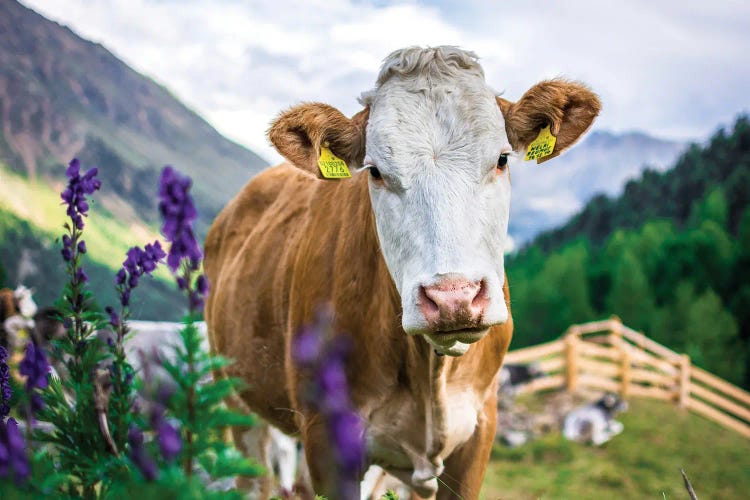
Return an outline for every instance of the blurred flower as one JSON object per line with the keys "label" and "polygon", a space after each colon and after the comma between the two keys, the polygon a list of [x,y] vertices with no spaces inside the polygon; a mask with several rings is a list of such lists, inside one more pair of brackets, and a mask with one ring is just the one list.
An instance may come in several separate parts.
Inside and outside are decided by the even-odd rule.
{"label": "blurred flower", "polygon": [[12,395],[12,391],[10,383],[10,375],[9,368],[7,363],[8,353],[4,347],[0,346],[0,422],[2,422],[8,415],[10,411],[10,402]]}
{"label": "blurred flower", "polygon": [[201,251],[194,234],[193,223],[197,218],[197,212],[189,192],[192,183],[190,178],[181,175],[171,167],[167,166],[163,169],[160,180],[159,195],[160,199],[159,210],[163,220],[162,233],[171,244],[167,258],[167,264],[173,272],[179,268],[182,259],[186,258],[190,260],[192,265],[196,267],[202,256]]}
{"label": "blurred flower", "polygon": [[26,376],[26,388],[30,391],[35,388],[44,389],[48,386],[48,376],[50,367],[45,354],[43,348],[34,344],[34,342],[28,342],[26,348],[24,357],[19,366],[19,370],[21,374]]}
{"label": "blurred flower", "polygon": [[361,419],[353,407],[350,398],[345,369],[345,362],[351,347],[347,337],[333,334],[333,312],[329,309],[324,309],[319,312],[314,323],[300,331],[293,341],[293,359],[301,369],[308,372],[311,383],[308,387],[303,387],[303,397],[306,404],[311,410],[319,414],[326,427],[340,475],[337,479],[338,491],[346,496],[350,492],[355,491],[358,483],[358,474],[364,463],[364,430]]}
{"label": "blurred flower", "polygon": [[156,428],[158,445],[164,459],[169,462],[173,461],[178,456],[182,449],[182,440],[179,431],[165,420],[163,418]]}
{"label": "blurred flower", "polygon": [[133,425],[128,432],[128,442],[130,446],[130,459],[141,472],[147,481],[154,481],[158,476],[158,468],[156,463],[146,450],[142,431]]}
{"label": "blurred flower", "polygon": [[[115,310],[111,306],[107,306],[106,308],[105,306],[105,311],[109,316],[109,320],[110,324],[113,328],[117,328],[120,324],[120,320],[119,316]],[[108,339],[109,342],[112,339]]]}
{"label": "blurred flower", "polygon": [[201,274],[196,281],[196,290],[200,295],[205,296],[208,292],[209,287],[207,279],[205,275]]}
{"label": "blurred flower", "polygon": [[16,420],[12,418],[8,418],[7,422],[0,422],[0,477],[7,478],[12,468],[15,481],[19,484],[25,481],[29,476],[31,472],[25,444],[23,437],[19,429]]}
{"label": "blurred flower", "polygon": [[30,410],[32,415],[44,408],[44,403],[42,397],[36,391],[36,389],[45,389],[49,383],[48,376],[50,367],[42,346],[37,346],[32,342],[28,342],[26,348],[24,357],[19,366],[19,373],[26,376],[25,388],[30,398]]}

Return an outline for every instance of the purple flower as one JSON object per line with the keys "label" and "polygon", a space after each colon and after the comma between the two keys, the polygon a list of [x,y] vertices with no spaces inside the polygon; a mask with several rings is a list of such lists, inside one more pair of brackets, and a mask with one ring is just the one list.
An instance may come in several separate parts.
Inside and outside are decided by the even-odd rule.
{"label": "purple flower", "polygon": [[16,483],[21,484],[29,477],[31,472],[25,444],[23,437],[18,428],[16,420],[12,418],[8,418],[7,422],[0,422],[0,478],[8,477],[11,469],[12,469]]}
{"label": "purple flower", "polygon": [[145,447],[142,431],[133,425],[128,432],[128,442],[130,446],[130,458],[143,475],[147,481],[154,481],[158,476],[158,470],[157,465],[153,459],[148,453]]}
{"label": "purple flower", "polygon": [[127,273],[125,269],[121,268],[116,275],[116,279],[115,281],[116,285],[120,285],[124,284],[127,278]]}
{"label": "purple flower", "polygon": [[79,253],[81,254],[85,254],[87,251],[86,245],[84,240],[82,240],[78,242],[77,248]]}
{"label": "purple flower", "polygon": [[352,347],[346,337],[334,335],[333,324],[333,315],[331,309],[324,309],[317,316],[316,320],[312,325],[302,329],[293,341],[293,358],[300,368],[308,373],[309,386],[303,388],[302,399],[324,422],[340,474],[337,480],[340,492],[356,491],[358,474],[364,463],[364,430],[361,419],[351,403],[345,368],[345,361]]}
{"label": "purple flower", "polygon": [[158,445],[164,459],[168,462],[173,461],[180,453],[182,449],[182,441],[179,431],[165,420],[162,420],[156,428]]}
{"label": "purple flower", "polygon": [[294,338],[292,351],[295,362],[303,366],[312,366],[317,360],[321,354],[323,346],[323,341],[318,331],[312,328],[305,328]]}
{"label": "purple flower", "polygon": [[328,421],[329,434],[338,453],[339,457],[339,465],[347,471],[354,473],[359,471],[363,466],[363,458],[365,453],[363,435],[364,437],[364,429],[360,417],[353,412],[349,411],[341,411],[331,415]]}
{"label": "purple flower", "polygon": [[177,281],[178,287],[180,290],[184,290],[187,289],[188,286],[187,281],[185,278],[180,276],[181,277],[177,277]]}
{"label": "purple flower", "polygon": [[[137,246],[131,248],[127,251],[125,260],[115,276],[115,284],[118,288],[118,293],[120,296],[120,302],[123,307],[128,307],[130,303],[130,295],[132,290],[137,287],[140,281],[140,277],[144,274],[150,275],[156,268],[159,262],[163,260],[166,254],[163,250],[158,240],[153,243],[146,245],[144,250]],[[112,313],[110,313],[110,319],[113,319]],[[116,325],[110,321],[114,326]]]}
{"label": "purple flower", "polygon": [[10,377],[9,368],[7,364],[8,352],[4,347],[0,346],[0,423],[6,417],[7,417],[10,411],[10,402],[12,395],[12,391],[10,383]]}
{"label": "purple flower", "polygon": [[205,296],[208,292],[209,286],[208,281],[205,275],[201,274],[196,281],[196,290],[200,295]]}
{"label": "purple flower", "polygon": [[88,282],[88,277],[83,268],[79,267],[76,272],[74,279],[76,284],[84,284]]}
{"label": "purple flower", "polygon": [[42,347],[36,345],[32,342],[28,342],[26,348],[24,357],[19,366],[19,372],[26,377],[26,387],[29,392],[35,389],[45,389],[48,385],[48,377],[50,366],[47,360],[46,356]]}
{"label": "purple flower", "polygon": [[[109,315],[110,321],[110,325],[115,328],[119,327],[120,321],[118,314],[111,306],[107,306],[106,308],[105,306],[105,312]],[[107,339],[110,340],[112,339]]]}
{"label": "purple flower", "polygon": [[83,229],[83,221],[82,217],[87,215],[89,207],[85,197],[92,194],[101,187],[101,181],[95,177],[99,170],[95,167],[89,170],[83,175],[81,175],[80,168],[80,163],[77,159],[73,159],[70,163],[66,171],[66,175],[68,178],[68,185],[61,195],[62,200],[67,206],[67,214],[78,229]]}
{"label": "purple flower", "polygon": [[160,199],[159,210],[163,220],[162,233],[171,244],[167,257],[167,264],[173,272],[178,269],[182,260],[186,258],[195,263],[200,261],[202,254],[193,231],[193,223],[197,218],[197,212],[189,192],[192,183],[189,177],[181,176],[173,167],[168,166],[163,169],[160,180],[159,195]]}

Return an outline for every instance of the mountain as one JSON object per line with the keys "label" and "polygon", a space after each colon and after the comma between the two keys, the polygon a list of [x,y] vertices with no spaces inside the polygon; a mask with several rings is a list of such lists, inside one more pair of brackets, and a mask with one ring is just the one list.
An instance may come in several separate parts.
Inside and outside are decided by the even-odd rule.
{"label": "mountain", "polygon": [[534,162],[521,162],[511,167],[511,172],[513,188],[509,231],[516,243],[524,244],[540,232],[559,225],[579,210],[596,194],[616,195],[621,191],[626,181],[639,175],[647,167],[661,172],[671,164],[686,147],[684,143],[655,138],[640,132],[632,132],[617,134],[604,131],[596,131],[587,135],[582,142],[554,160],[539,165]]}
{"label": "mountain", "polygon": [[[194,179],[192,190],[200,216],[196,226],[201,237],[217,213],[252,176],[268,164],[258,155],[224,138],[206,121],[175,98],[166,88],[133,70],[102,46],[80,38],[70,29],[48,20],[13,0],[1,0],[0,5],[0,220],[0,286],[14,286],[20,282],[36,287],[38,303],[49,304],[58,296],[65,278],[55,239],[61,237],[64,212],[58,196],[65,184],[65,165],[77,156],[86,168],[98,165],[103,188],[95,194],[86,234],[89,251],[86,261],[94,293],[104,305],[113,300],[112,279],[129,246],[153,241],[158,235],[157,193],[159,172],[168,163]],[[181,303],[165,272],[142,286],[145,299],[134,309],[135,317],[155,319],[179,319]]]}
{"label": "mountain", "polygon": [[85,165],[99,165],[103,182],[109,189],[100,196],[102,206],[120,220],[156,222],[157,216],[154,192],[160,169],[167,163],[194,178],[194,194],[201,217],[199,227],[202,233],[223,206],[251,176],[266,166],[266,162],[256,154],[224,138],[202,118],[176,99],[167,89],[131,69],[101,45],[84,40],[66,27],[57,24],[14,1],[0,1],[0,161],[31,179],[51,184],[62,179],[64,165],[73,157],[79,157]]}

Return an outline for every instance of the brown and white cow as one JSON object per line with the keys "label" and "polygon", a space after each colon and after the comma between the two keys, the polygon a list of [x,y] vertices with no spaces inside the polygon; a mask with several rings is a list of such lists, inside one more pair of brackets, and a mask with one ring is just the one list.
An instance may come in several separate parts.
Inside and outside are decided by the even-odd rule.
{"label": "brown and white cow", "polygon": [[[510,300],[503,259],[509,217],[510,183],[507,160],[519,156],[547,125],[557,141],[549,160],[574,143],[589,127],[601,108],[598,98],[583,85],[559,79],[537,83],[515,103],[497,96],[486,83],[475,54],[452,47],[402,49],[386,57],[375,88],[361,97],[364,109],[349,119],[333,107],[318,103],[301,104],[281,114],[269,131],[270,141],[290,162],[268,169],[248,183],[215,220],[207,238],[205,268],[214,289],[206,307],[212,350],[237,360],[223,375],[240,377],[249,384],[233,403],[256,412],[283,431],[301,437],[317,492],[335,498],[337,491],[323,491],[329,473],[317,458],[329,451],[321,421],[300,405],[300,376],[290,357],[290,340],[324,302],[334,305],[338,330],[349,332],[355,341],[347,373],[354,403],[366,425],[367,459],[403,480],[422,496],[477,498],[496,429],[496,376],[511,339]],[[323,180],[316,163],[325,145],[354,171],[351,179]]]}

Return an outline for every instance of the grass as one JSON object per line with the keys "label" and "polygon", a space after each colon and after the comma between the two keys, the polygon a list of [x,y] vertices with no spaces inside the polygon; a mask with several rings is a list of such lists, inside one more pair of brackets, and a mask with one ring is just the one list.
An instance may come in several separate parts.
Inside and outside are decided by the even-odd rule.
{"label": "grass", "polygon": [[642,399],[631,400],[629,411],[618,418],[625,425],[625,431],[600,449],[565,441],[558,431],[517,449],[510,449],[495,445],[482,492],[481,498],[489,500],[542,499],[613,499],[626,498],[679,499],[688,498],[679,469],[683,467],[699,498],[745,499],[750,491],[750,440],[701,417],[664,402]]}
{"label": "grass", "polygon": [[[58,192],[42,182],[33,182],[7,169],[4,165],[0,164],[0,207],[13,213],[53,239],[60,238],[63,232],[62,225],[66,220],[65,211]],[[161,238],[157,232],[145,224],[121,222],[96,205],[96,193],[93,197],[92,207],[86,224],[85,237],[90,259],[114,270],[118,269],[124,259],[127,249],[134,245],[142,246]],[[171,280],[168,272],[162,267],[154,274],[162,280]],[[64,187],[61,183],[60,190]]]}
{"label": "grass", "polygon": [[[59,250],[65,211],[56,189],[64,186],[49,187],[42,182],[33,182],[8,170],[0,162],[0,263],[5,270],[0,275],[0,286],[14,287],[21,282],[35,289],[35,300],[41,306],[53,305],[68,278]],[[133,245],[141,246],[161,237],[145,223],[121,221],[107,212],[94,196],[84,235],[88,250],[84,263],[97,304],[102,307],[119,303],[114,286],[115,273],[125,258],[126,250]],[[161,266],[154,274],[154,279],[142,280],[130,306],[134,319],[173,321],[179,320],[185,312],[184,301],[165,267]]]}

